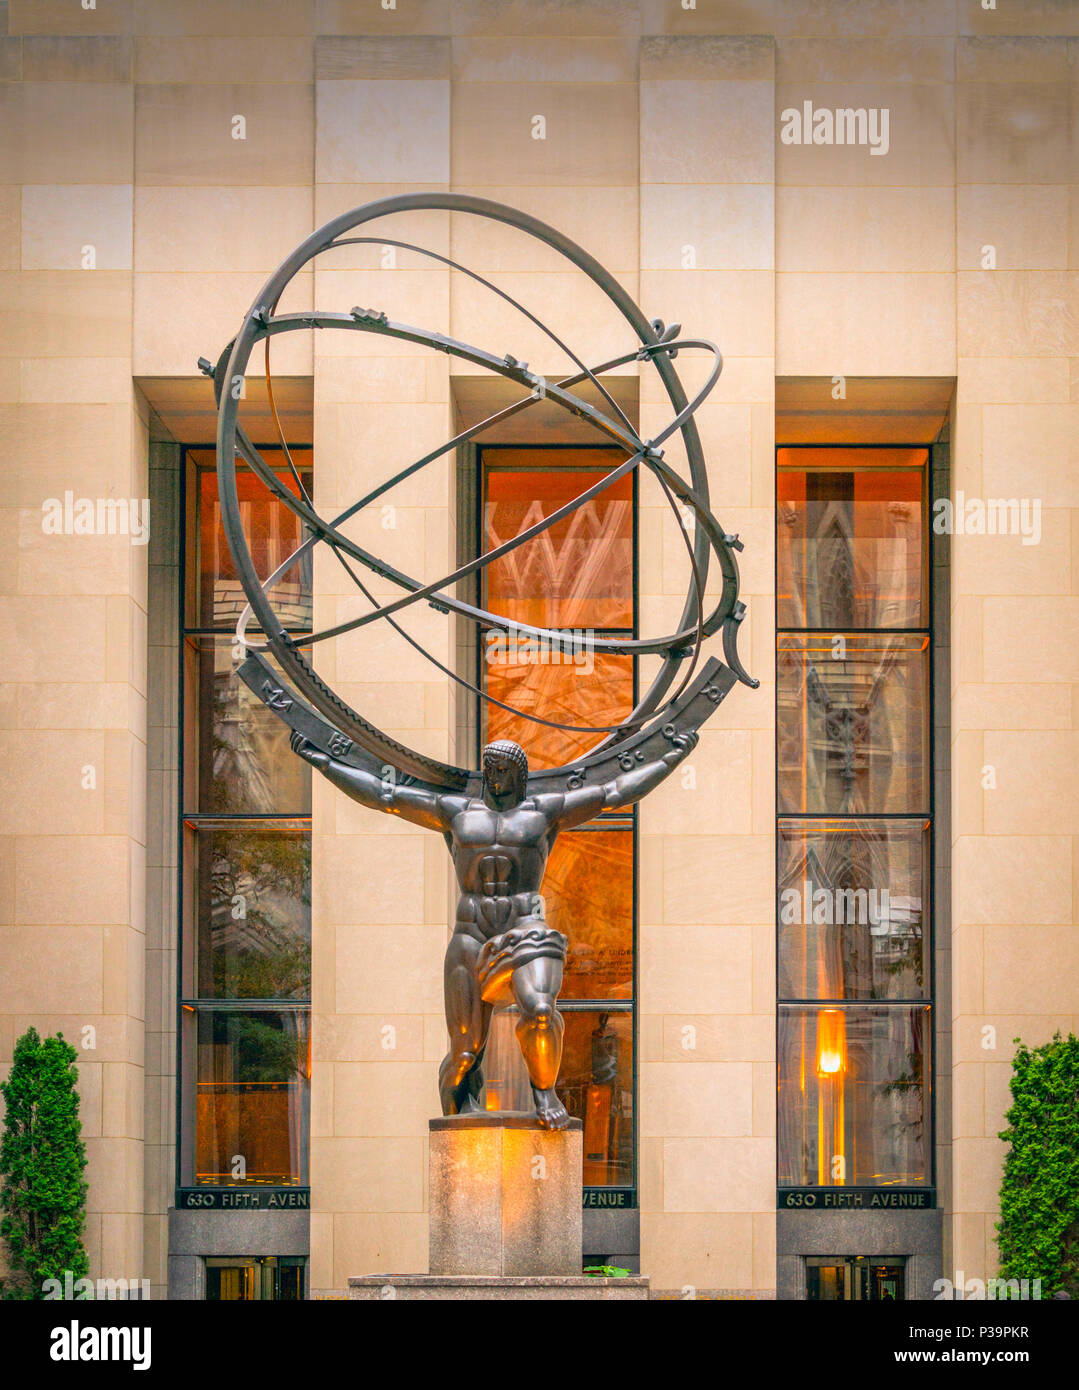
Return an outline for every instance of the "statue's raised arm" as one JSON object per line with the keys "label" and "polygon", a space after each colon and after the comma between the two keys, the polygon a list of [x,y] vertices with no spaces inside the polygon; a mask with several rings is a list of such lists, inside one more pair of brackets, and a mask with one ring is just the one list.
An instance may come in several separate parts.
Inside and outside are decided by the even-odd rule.
{"label": "statue's raised arm", "polygon": [[389,769],[389,775],[380,777],[362,768],[350,766],[337,760],[311,743],[301,731],[294,730],[289,740],[293,751],[318,770],[337,788],[362,805],[394,815],[425,828],[447,833],[454,815],[465,805],[465,798],[408,783],[399,779],[395,769]]}
{"label": "statue's raised arm", "polygon": [[556,830],[568,829],[585,822],[600,813],[631,805],[641,799],[663,782],[699,742],[699,734],[692,729],[672,736],[670,749],[659,758],[632,768],[605,783],[580,788],[563,794],[561,810],[553,810],[553,819]]}

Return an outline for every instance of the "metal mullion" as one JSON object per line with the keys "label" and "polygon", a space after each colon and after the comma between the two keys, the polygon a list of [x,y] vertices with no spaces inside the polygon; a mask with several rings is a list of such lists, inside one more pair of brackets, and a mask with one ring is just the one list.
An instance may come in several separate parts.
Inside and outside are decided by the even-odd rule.
{"label": "metal mullion", "polygon": [[560,996],[558,1000],[558,1008],[560,1012],[602,1012],[631,1013],[635,1006],[635,1001],[631,998],[620,998],[616,1000],[589,1000],[569,999]]}
{"label": "metal mullion", "polygon": [[180,1000],[181,1007],[191,1012],[226,1012],[230,1011],[253,1012],[289,1011],[298,1012],[309,1012],[311,1008],[311,1000],[292,997],[276,999],[272,998],[216,998],[212,999],[198,996],[192,998],[184,998]]}
{"label": "metal mullion", "polygon": [[[220,637],[235,642],[236,638],[236,632],[235,625],[219,627],[204,627],[200,626],[184,627],[181,634],[186,638],[197,637],[216,638]],[[284,627],[289,634],[306,635],[312,631],[311,627],[307,625],[293,627]],[[256,635],[260,635],[258,627],[252,626],[247,630]]]}
{"label": "metal mullion", "polygon": [[931,1008],[932,1002],[928,995],[920,998],[885,999],[863,998],[789,998],[777,999],[777,1007],[841,1008],[912,1007]]}
{"label": "metal mullion", "polygon": [[904,635],[933,637],[931,627],[860,628],[849,626],[838,625],[829,627],[794,628],[788,627],[776,627],[776,637],[788,636],[792,637],[811,636],[860,635],[874,636],[883,635]]}
{"label": "metal mullion", "polygon": [[795,820],[845,821],[854,820],[863,821],[932,820],[932,814],[927,811],[859,813],[853,815],[848,813],[828,812],[797,812],[779,811],[776,819]]}
{"label": "metal mullion", "polygon": [[[209,452],[216,453],[216,439],[209,442],[184,445],[186,453]],[[253,442],[253,447],[262,452],[282,452],[280,439],[269,442]],[[314,447],[313,443],[289,443],[288,448],[293,451],[302,451],[313,452]],[[213,472],[216,466],[215,462],[202,463],[196,459],[194,466],[199,472]],[[245,465],[237,465],[239,471],[253,471]],[[276,471],[288,472],[287,467]]]}
{"label": "metal mullion", "polygon": [[282,824],[283,829],[291,828],[300,829],[310,828],[312,818],[310,813],[240,813],[194,812],[184,814],[182,818],[184,824],[193,828],[216,824],[236,826],[244,824],[261,825],[269,823],[277,824],[287,822],[296,824]]}
{"label": "metal mullion", "polygon": [[849,813],[827,812],[818,813],[806,812],[784,812],[777,813],[777,820],[795,820],[816,819],[836,825],[846,822],[852,824],[876,820],[907,819],[914,823],[923,822],[922,829],[929,827],[932,818],[928,812],[899,812]]}
{"label": "metal mullion", "polygon": [[[924,442],[869,443],[834,442],[825,441],[821,442],[775,443],[776,452],[782,449],[799,450],[876,450],[880,451],[925,450],[927,454],[932,446]],[[919,466],[908,464],[898,466],[913,471]],[[777,469],[791,466],[778,464]]]}

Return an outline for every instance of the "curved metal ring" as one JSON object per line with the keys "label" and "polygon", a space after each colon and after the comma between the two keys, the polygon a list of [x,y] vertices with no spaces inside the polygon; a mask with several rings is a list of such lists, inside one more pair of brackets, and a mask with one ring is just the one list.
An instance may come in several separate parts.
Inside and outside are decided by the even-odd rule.
{"label": "curved metal ring", "polygon": [[[347,326],[379,331],[377,320],[362,322],[351,316],[305,314],[271,318],[272,310],[292,277],[317,254],[331,248],[343,234],[369,221],[399,212],[419,210],[459,211],[506,223],[538,238],[587,274],[623,315],[656,366],[677,418],[657,440],[631,453],[630,465],[657,463],[654,445],[680,428],[690,466],[691,486],[664,465],[663,473],[676,495],[692,507],[698,519],[693,542],[694,573],[703,592],[711,549],[715,549],[724,573],[723,595],[712,617],[724,626],[725,649],[732,649],[738,577],[730,541],[708,510],[708,482],[699,437],[689,405],[671,360],[671,347],[612,276],[594,258],[562,234],[531,216],[490,200],[448,193],[398,195],[373,202],[333,219],[306,239],[266,282],[232,343],[222,354],[213,376],[219,407],[217,443],[219,490],[224,530],[248,602],[286,676],[311,704],[362,746],[393,761],[403,772],[449,785],[464,786],[469,771],[414,753],[364,720],[322,682],[276,616],[248,552],[241,522],[235,472],[237,448],[253,467],[256,453],[238,426],[239,390],[253,347],[260,338],[293,327]],[[671,685],[686,650],[660,644],[634,648],[664,652],[663,666],[620,730],[632,731],[653,713]],[[590,420],[626,448],[642,444],[594,408],[567,393],[558,403]],[[505,363],[456,342],[452,349],[510,377],[529,387],[535,382],[512,358]],[[698,599],[691,584],[675,641],[701,634],[701,623],[689,621]],[[451,339],[394,324],[394,333],[448,351]],[[455,573],[435,585],[414,589],[396,607],[424,598],[462,575]],[[318,537],[347,549],[342,536],[312,513]],[[506,627],[504,621],[480,609],[465,614],[475,620]],[[386,574],[390,569],[364,551],[355,558]],[[394,605],[384,605],[355,625],[395,611]],[[439,607],[453,606],[444,594],[436,602]],[[599,747],[618,741],[617,729]],[[298,499],[288,492],[288,503],[296,512]],[[739,667],[739,677],[755,685]],[[391,574],[397,583],[408,578]],[[474,566],[490,563],[490,555]]]}

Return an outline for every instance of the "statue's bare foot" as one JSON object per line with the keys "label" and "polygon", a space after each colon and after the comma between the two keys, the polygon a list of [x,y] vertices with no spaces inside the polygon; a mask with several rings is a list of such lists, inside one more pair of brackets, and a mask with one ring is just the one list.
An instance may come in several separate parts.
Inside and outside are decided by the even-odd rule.
{"label": "statue's bare foot", "polygon": [[550,1130],[560,1130],[565,1128],[570,1120],[569,1114],[553,1089],[545,1091],[533,1088],[537,1117],[541,1127]]}

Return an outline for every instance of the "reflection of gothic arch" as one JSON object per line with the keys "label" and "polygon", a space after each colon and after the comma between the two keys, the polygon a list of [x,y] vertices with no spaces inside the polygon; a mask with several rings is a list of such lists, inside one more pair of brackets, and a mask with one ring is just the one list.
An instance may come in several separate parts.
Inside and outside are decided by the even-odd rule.
{"label": "reflection of gothic arch", "polygon": [[[616,574],[619,568],[618,549],[624,538],[627,515],[632,515],[632,503],[622,498],[595,499],[578,509],[566,522],[563,535],[549,530],[536,537],[530,545],[508,553],[501,559],[503,593],[518,598],[533,594],[562,594],[568,578],[572,573],[581,596],[578,605],[589,603],[601,590],[596,579]],[[485,508],[484,524],[487,547],[492,550],[513,537],[496,526],[498,502],[487,501]],[[518,531],[544,520],[543,504],[537,500],[513,521]],[[581,614],[568,607],[563,598],[558,623],[560,627],[581,627]]]}
{"label": "reflection of gothic arch", "polygon": [[849,503],[832,501],[823,509],[816,537],[817,566],[814,574],[806,582],[815,586],[815,607],[820,616],[820,626],[838,628],[848,626],[855,617],[854,562],[852,543],[853,539]]}
{"label": "reflection of gothic arch", "polygon": [[[889,882],[889,858],[886,838],[871,830],[850,828],[824,838],[823,851],[811,841],[807,844],[804,858],[799,854],[793,857],[780,881],[780,893],[789,888],[801,891],[806,881],[833,894],[848,889],[879,887]],[[873,920],[867,912],[865,921],[812,925],[812,905],[802,899],[802,917],[806,930],[817,933],[818,953],[825,966],[825,978],[835,982],[835,998],[872,998],[874,977]]]}
{"label": "reflection of gothic arch", "polygon": [[[817,665],[810,663],[805,669],[805,698],[808,706],[815,707],[822,717],[822,726],[817,740],[809,733],[805,754],[810,767],[818,757],[823,763],[816,776],[825,784],[830,775],[839,777],[842,784],[841,805],[837,808],[838,814],[851,815],[866,811],[864,774],[886,768],[890,779],[895,743],[891,734],[886,701],[881,698],[886,692],[888,677],[898,665],[898,650],[886,642],[870,681],[861,683],[869,688],[863,699],[840,702],[821,678]],[[855,647],[837,666],[850,669],[851,675],[844,684],[854,689],[858,668],[856,661],[859,649]]]}
{"label": "reflection of gothic arch", "polygon": [[[870,628],[907,626],[913,617],[910,607],[910,570],[919,563],[921,535],[910,524],[915,513],[911,505],[904,502],[855,503],[851,498],[816,499],[781,504],[777,567],[780,592],[788,595],[792,610],[786,625],[795,628]],[[876,534],[855,534],[855,506],[881,508]]]}

